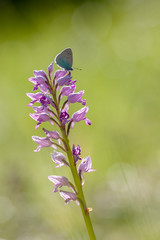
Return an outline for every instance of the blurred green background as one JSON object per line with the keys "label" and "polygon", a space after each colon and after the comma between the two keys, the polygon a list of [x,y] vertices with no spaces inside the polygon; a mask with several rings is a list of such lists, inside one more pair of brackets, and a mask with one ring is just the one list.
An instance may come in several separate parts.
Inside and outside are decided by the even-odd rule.
{"label": "blurred green background", "polygon": [[[0,92],[0,132],[1,136],[0,147],[0,240],[86,240],[88,237],[80,210],[73,202],[66,206],[59,194],[52,194],[52,185],[46,177],[53,174],[70,176],[66,168],[56,169],[50,158],[51,149],[43,149],[38,153],[33,152],[37,145],[31,139],[32,135],[43,136],[41,129],[35,130],[36,122],[31,119],[28,114],[33,111],[27,107],[29,100],[26,96],[26,92],[31,92],[33,86],[27,79],[33,75],[32,71],[36,69],[47,70],[47,66],[53,61],[55,55],[67,47],[71,47],[73,51],[74,66],[83,69],[82,71],[74,70],[72,73],[73,79],[77,79],[77,91],[85,88],[85,97],[90,110],[87,116],[92,122],[91,127],[87,127],[83,122],[76,125],[70,136],[71,143],[79,144],[82,148],[82,156],[91,156],[96,173],[85,174],[85,181],[84,190],[89,207],[94,208],[91,217],[98,240],[160,240],[160,109],[159,105],[160,87],[160,0],[123,0],[89,1],[15,1],[0,0]],[[82,106],[77,104],[77,110]]]}

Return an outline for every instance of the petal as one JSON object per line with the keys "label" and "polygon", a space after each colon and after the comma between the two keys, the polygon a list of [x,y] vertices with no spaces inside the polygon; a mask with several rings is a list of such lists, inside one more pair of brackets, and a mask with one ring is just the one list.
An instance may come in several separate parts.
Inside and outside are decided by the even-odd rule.
{"label": "petal", "polygon": [[86,124],[89,125],[91,125],[91,121],[87,118],[84,119]]}
{"label": "petal", "polygon": [[57,82],[59,86],[68,85],[70,85],[72,77],[71,78],[71,73],[69,72],[66,76],[59,78]]}
{"label": "petal", "polygon": [[37,114],[42,114],[43,113],[50,114],[49,108],[47,107],[40,106],[36,107],[38,106],[34,106],[32,107],[33,109],[36,113]]}
{"label": "petal", "polygon": [[96,170],[92,169],[92,162],[90,156],[87,157],[82,159],[81,163],[80,163],[78,168],[78,172],[81,174],[84,172],[89,172],[94,171]]}
{"label": "petal", "polygon": [[44,79],[49,79],[47,78],[47,74],[42,70],[34,70],[33,73],[35,76],[35,77],[39,77],[40,76],[46,78]]}
{"label": "petal", "polygon": [[77,198],[76,194],[71,192],[60,190],[60,195],[64,198],[65,202],[65,204],[68,204],[70,200],[71,201],[76,201],[76,202],[78,206],[79,202],[75,200],[77,200]]}
{"label": "petal", "polygon": [[54,151],[54,154],[51,155],[53,156],[52,161],[54,159],[55,160],[62,161],[66,160],[66,159],[65,155],[60,152]]}
{"label": "petal", "polygon": [[72,85],[68,86],[66,86],[62,87],[61,92],[62,96],[67,96],[75,91],[76,87],[73,83]]}
{"label": "petal", "polygon": [[46,79],[44,77],[38,76],[40,77],[31,77],[28,79],[29,81],[35,83],[33,84],[38,84],[36,83],[41,84],[45,83]]}
{"label": "petal", "polygon": [[84,120],[85,116],[89,109],[88,107],[83,107],[83,108],[76,112],[72,115],[72,118],[74,122],[78,122],[82,120]]}
{"label": "petal", "polygon": [[52,175],[47,177],[49,178],[48,179],[54,183],[55,184],[62,184],[60,185],[65,186],[69,184],[69,182],[67,178],[62,176]]}
{"label": "petal", "polygon": [[60,78],[65,76],[67,72],[68,71],[61,70],[57,70],[54,75],[54,78],[56,81]]}
{"label": "petal", "polygon": [[32,139],[38,144],[42,147],[48,147],[52,145],[52,143],[48,137],[44,137],[32,136]]}
{"label": "petal", "polygon": [[38,114],[32,113],[34,114],[29,114],[34,120],[39,122],[39,123],[43,122],[50,121],[50,118],[47,114],[43,113]]}
{"label": "petal", "polygon": [[26,95],[33,100],[35,100],[39,101],[39,99],[43,96],[45,95],[40,92],[36,92],[38,93],[27,93]]}
{"label": "petal", "polygon": [[52,76],[53,70],[53,61],[48,67],[49,76]]}
{"label": "petal", "polygon": [[53,192],[57,192],[59,187],[61,188],[63,186],[67,186],[72,189],[72,188],[67,178],[62,176],[50,175],[52,176],[48,176],[48,179],[52,182],[54,183],[55,190],[54,188]]}
{"label": "petal", "polygon": [[52,138],[58,140],[60,137],[59,133],[56,131],[52,131],[46,130],[44,127],[43,130],[47,136],[47,137]]}
{"label": "petal", "polygon": [[75,93],[71,93],[68,97],[68,102],[70,103],[81,102],[81,99],[84,93],[84,91],[82,91]]}

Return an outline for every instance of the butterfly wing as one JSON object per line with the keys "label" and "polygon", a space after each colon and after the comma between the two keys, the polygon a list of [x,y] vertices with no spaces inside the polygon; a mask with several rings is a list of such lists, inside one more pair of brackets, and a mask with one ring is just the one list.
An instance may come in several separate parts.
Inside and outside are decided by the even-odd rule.
{"label": "butterfly wing", "polygon": [[66,70],[73,70],[72,66],[73,62],[73,57],[71,48],[67,48],[64,50],[55,57],[55,63],[60,67],[65,69]]}

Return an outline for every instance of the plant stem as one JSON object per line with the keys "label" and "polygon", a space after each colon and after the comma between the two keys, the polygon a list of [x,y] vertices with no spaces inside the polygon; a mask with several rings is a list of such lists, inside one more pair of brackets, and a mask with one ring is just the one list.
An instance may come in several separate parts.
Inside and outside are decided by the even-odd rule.
{"label": "plant stem", "polygon": [[[76,166],[75,165],[74,160],[71,149],[68,137],[66,133],[66,131],[59,118],[60,131],[61,129],[62,136],[66,146],[66,151],[68,158],[70,166],[70,167],[75,184],[77,192],[77,197],[82,201],[79,201],[83,216],[86,226],[90,239],[91,240],[96,240],[95,234],[93,228],[90,217],[89,213],[87,210],[86,202],[84,196],[81,183],[80,180],[77,170]],[[57,114],[58,118],[60,113],[58,102],[56,96],[55,97],[53,86],[52,88],[53,92],[53,96],[56,107]],[[85,208],[86,206],[86,210]]]}
{"label": "plant stem", "polygon": [[76,187],[78,195],[77,193],[77,196],[83,201],[81,202],[80,200],[80,205],[82,212],[83,216],[87,229],[90,239],[91,240],[96,240],[96,239],[93,228],[91,221],[90,216],[87,210],[87,209],[84,208],[84,204],[86,207],[86,203],[83,192],[80,180],[77,170],[77,169],[74,163],[74,159],[71,150],[68,138],[64,130],[61,130],[63,137],[66,143],[67,149],[67,154],[70,165],[71,170]]}

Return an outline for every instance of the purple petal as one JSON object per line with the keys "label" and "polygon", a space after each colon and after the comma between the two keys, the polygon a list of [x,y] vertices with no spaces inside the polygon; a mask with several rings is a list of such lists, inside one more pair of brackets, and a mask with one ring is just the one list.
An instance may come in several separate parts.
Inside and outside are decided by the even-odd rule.
{"label": "purple petal", "polygon": [[54,154],[51,154],[51,157],[54,163],[57,164],[56,168],[60,167],[65,165],[66,166],[68,167],[69,165],[67,161],[66,162],[66,158],[62,153],[55,151],[54,150]]}
{"label": "purple petal", "polygon": [[62,110],[59,117],[61,122],[62,122],[63,126],[64,125],[70,120],[68,120],[69,118],[69,114],[66,112],[68,111]]}
{"label": "purple petal", "polygon": [[54,188],[53,192],[57,192],[59,187],[61,188],[63,186],[67,186],[72,189],[72,188],[67,178],[62,176],[50,175],[52,176],[48,176],[48,179],[54,183],[55,190]]}
{"label": "purple petal", "polygon": [[48,71],[50,78],[53,74],[53,61],[48,67]]}
{"label": "purple petal", "polygon": [[32,113],[34,114],[29,114],[34,120],[38,122],[36,126],[36,130],[42,122],[44,122],[48,121],[53,125],[54,124],[48,115],[44,113],[40,114],[36,114]]}
{"label": "purple petal", "polygon": [[35,106],[32,106],[33,110],[37,113],[35,114],[39,114],[44,113],[48,115],[49,113],[50,115],[49,107],[37,106],[39,107]]}
{"label": "purple petal", "polygon": [[34,149],[35,152],[40,151],[41,148],[46,147],[51,147],[56,148],[53,144],[48,137],[44,137],[32,136],[32,138],[38,145],[39,143],[39,145],[35,151]]}
{"label": "purple petal", "polygon": [[54,75],[54,78],[57,83],[57,81],[58,79],[65,76],[67,73],[67,71],[61,70],[57,70]]}
{"label": "purple petal", "polygon": [[44,97],[44,94],[40,92],[36,92],[38,93],[27,93],[26,95],[33,100],[39,101],[39,100],[43,95]]}
{"label": "purple petal", "polygon": [[57,82],[59,86],[68,85],[70,85],[72,77],[71,78],[71,73],[69,72],[66,76],[59,78]]}
{"label": "purple petal", "polygon": [[80,160],[82,159],[78,156],[81,155],[81,149],[79,145],[76,147],[75,146],[73,143],[72,152],[74,158],[75,164],[76,164],[78,160]]}
{"label": "purple petal", "polygon": [[60,137],[59,133],[56,131],[52,131],[46,130],[44,127],[43,130],[47,136],[47,137],[52,138],[58,140]]}
{"label": "purple petal", "polygon": [[66,191],[60,190],[60,195],[64,198],[65,202],[65,204],[68,204],[70,200],[71,201],[76,201],[77,205],[79,205],[79,203],[77,199],[77,195],[74,193]]}
{"label": "purple petal", "polygon": [[[83,174],[84,172],[88,172],[97,171],[93,169],[92,168],[92,164],[90,156],[86,157],[88,158],[83,158],[80,164],[79,163],[78,171],[81,181],[83,178]],[[84,182],[83,180],[82,184],[82,186]]]}
{"label": "purple petal", "polygon": [[51,91],[51,90],[48,84],[46,83],[42,84],[41,85],[40,83],[39,88],[42,92],[47,94],[52,92]]}
{"label": "purple petal", "polygon": [[72,129],[75,123],[80,121],[83,120],[85,121],[87,125],[91,125],[91,123],[89,119],[85,118],[85,116],[89,109],[88,107],[85,107],[81,109],[73,114],[71,119],[72,123],[71,125]]}
{"label": "purple petal", "polygon": [[48,80],[45,79],[47,78],[40,76],[36,77],[33,77],[29,78],[29,82],[30,81],[34,83],[34,86],[33,91],[38,89],[38,86],[39,88],[43,93],[47,93],[50,92],[50,89],[48,84],[47,83]]}
{"label": "purple petal", "polygon": [[82,120],[84,120],[84,118],[89,109],[88,107],[85,107],[81,109],[73,114],[72,118],[74,122],[78,122]]}
{"label": "purple petal", "polygon": [[33,82],[34,84],[38,84],[36,83],[40,84],[44,84],[46,80],[44,77],[38,76],[40,77],[33,77],[29,78],[29,81]]}
{"label": "purple petal", "polygon": [[89,125],[91,125],[91,121],[87,118],[84,119],[86,124]]}
{"label": "purple petal", "polygon": [[34,114],[28,114],[36,121],[41,122],[45,122],[50,120],[50,118],[47,114],[41,113],[43,114],[36,114],[32,113]]}
{"label": "purple petal", "polygon": [[47,75],[43,70],[35,70],[34,72],[33,70],[33,75],[34,73],[35,77],[39,77],[39,76],[43,77],[48,80]]}
{"label": "purple petal", "polygon": [[61,92],[62,96],[67,96],[75,91],[76,87],[73,83],[72,85],[68,86],[66,86],[62,87]]}
{"label": "purple petal", "polygon": [[92,164],[90,156],[86,157],[88,158],[83,158],[83,159],[78,168],[78,171],[85,172],[96,171],[92,169]]}
{"label": "purple petal", "polygon": [[70,103],[74,103],[80,101],[84,93],[84,91],[81,91],[77,93],[71,93],[68,97],[68,102]]}
{"label": "purple petal", "polygon": [[33,102],[32,100],[28,106],[32,106],[35,102],[39,102],[40,103],[44,106],[46,106],[50,104],[54,104],[51,97],[40,92],[36,92],[38,93],[27,93],[27,96],[33,100]]}

